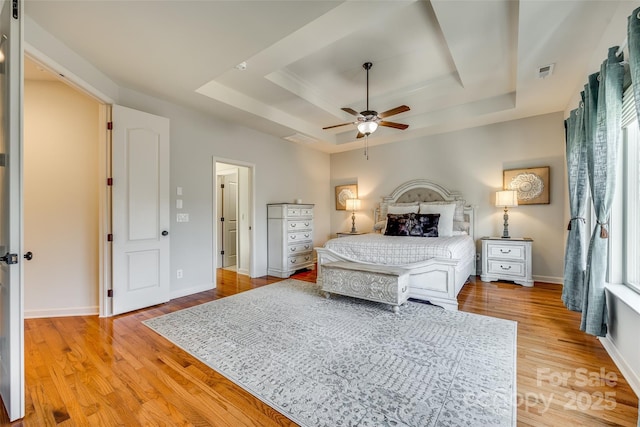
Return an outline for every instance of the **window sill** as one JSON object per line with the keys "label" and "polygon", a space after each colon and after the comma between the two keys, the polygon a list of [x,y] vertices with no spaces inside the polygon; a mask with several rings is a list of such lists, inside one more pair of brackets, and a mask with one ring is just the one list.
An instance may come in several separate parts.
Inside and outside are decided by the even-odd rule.
{"label": "window sill", "polygon": [[627,286],[622,284],[606,284],[605,289],[615,296],[624,303],[637,313],[640,314],[640,293],[635,292]]}

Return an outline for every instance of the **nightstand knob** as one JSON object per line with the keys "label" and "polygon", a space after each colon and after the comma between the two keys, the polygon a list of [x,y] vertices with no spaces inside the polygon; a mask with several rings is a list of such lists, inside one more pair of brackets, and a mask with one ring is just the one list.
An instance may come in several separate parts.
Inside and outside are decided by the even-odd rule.
{"label": "nightstand knob", "polygon": [[500,249],[500,252],[503,254],[507,254],[511,252],[511,250],[510,249],[505,251],[506,250]]}
{"label": "nightstand knob", "polygon": [[510,266],[504,267],[503,265],[499,266],[504,270],[510,270],[512,266]]}

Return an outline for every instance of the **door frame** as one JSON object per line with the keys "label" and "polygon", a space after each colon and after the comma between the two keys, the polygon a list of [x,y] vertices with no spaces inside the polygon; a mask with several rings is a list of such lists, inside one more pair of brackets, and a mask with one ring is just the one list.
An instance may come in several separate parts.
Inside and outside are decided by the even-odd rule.
{"label": "door frame", "polygon": [[[226,158],[213,156],[212,161],[212,184],[213,190],[212,199],[213,203],[212,210],[212,218],[213,224],[212,231],[213,255],[212,259],[213,283],[217,283],[218,253],[217,254],[218,236],[218,220],[217,216],[218,208],[217,167],[217,163],[224,163],[248,169],[249,175],[248,190],[248,214],[250,217],[248,221],[249,226],[249,230],[240,231],[239,233],[244,233],[248,231],[249,249],[249,277],[254,278],[256,275],[255,259],[256,261],[254,232],[255,228],[255,194],[254,190],[255,186],[256,166],[252,163]],[[238,190],[238,197],[240,197],[240,187]]]}
{"label": "door frame", "polygon": [[[111,152],[109,132],[106,124],[111,121],[111,105],[115,104],[115,101],[37,49],[25,41],[24,46],[24,54],[43,68],[50,72],[60,76],[62,81],[77,90],[95,99],[99,104],[99,132],[97,136],[98,152],[98,234],[98,249],[99,261],[98,265],[99,301],[99,317],[108,317],[112,315],[112,301],[108,296],[111,280],[111,246],[107,239],[107,235],[111,227],[111,200],[106,181],[111,172]],[[24,281],[21,280],[21,291],[24,292]]]}

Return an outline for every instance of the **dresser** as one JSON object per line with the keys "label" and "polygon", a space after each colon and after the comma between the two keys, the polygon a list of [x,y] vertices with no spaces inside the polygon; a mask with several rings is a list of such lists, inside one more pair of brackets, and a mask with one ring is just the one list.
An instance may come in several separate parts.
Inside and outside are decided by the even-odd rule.
{"label": "dresser", "polygon": [[315,268],[313,253],[313,233],[314,229],[313,218],[314,204],[295,204],[279,203],[267,205],[268,231],[268,267],[267,274],[278,277],[287,278],[296,271],[305,268]]}
{"label": "dresser", "polygon": [[516,238],[482,237],[482,269],[481,280],[487,282],[501,280],[508,280],[524,286],[533,286],[531,254],[533,240],[529,238]]}

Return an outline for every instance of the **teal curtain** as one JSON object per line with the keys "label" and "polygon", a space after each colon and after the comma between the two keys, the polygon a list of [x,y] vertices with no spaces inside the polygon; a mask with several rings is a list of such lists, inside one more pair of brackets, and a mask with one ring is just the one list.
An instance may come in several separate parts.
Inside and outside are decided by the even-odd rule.
{"label": "teal curtain", "polygon": [[[624,68],[621,56],[616,55],[618,47],[609,48],[607,59],[602,64],[599,76],[590,76],[585,92],[585,129],[587,150],[587,167],[592,200],[597,220],[593,230],[588,251],[583,300],[581,330],[593,335],[605,336],[607,329],[607,314],[604,288],[608,261],[608,224],[615,186],[615,172],[620,147],[621,131],[621,118]],[[590,108],[593,104],[596,107],[594,111]],[[598,85],[593,80],[598,80]]]}
{"label": "teal curtain", "polygon": [[629,67],[631,78],[632,89],[634,96],[638,121],[640,124],[640,8],[636,8],[628,18],[628,33],[627,35],[629,55]]}
{"label": "teal curtain", "polygon": [[584,103],[585,93],[581,92],[582,100],[579,108],[572,111],[569,117],[565,122],[566,134],[566,152],[569,194],[569,205],[571,218],[567,227],[569,231],[566,244],[564,263],[564,272],[562,300],[567,308],[574,311],[582,311],[584,288],[584,277],[586,269],[585,232],[585,220],[584,215],[587,197],[588,185],[584,115],[585,110]]}

